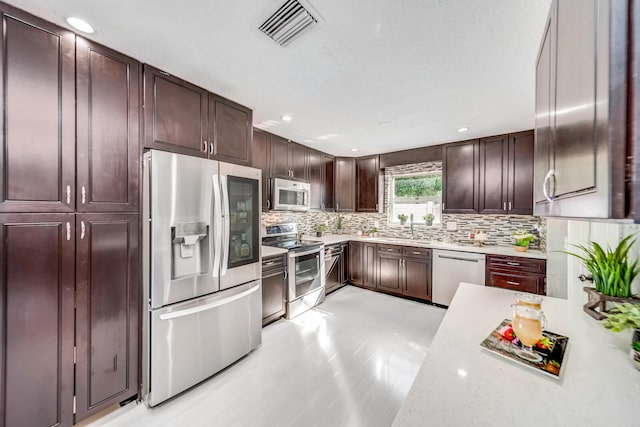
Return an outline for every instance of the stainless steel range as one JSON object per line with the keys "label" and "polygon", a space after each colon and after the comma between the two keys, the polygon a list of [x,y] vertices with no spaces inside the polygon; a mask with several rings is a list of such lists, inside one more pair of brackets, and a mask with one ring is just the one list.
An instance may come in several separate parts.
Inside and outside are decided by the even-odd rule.
{"label": "stainless steel range", "polygon": [[296,224],[281,224],[266,227],[266,235],[263,239],[263,245],[288,249],[288,280],[287,293],[286,318],[291,319],[314,307],[324,301],[325,295],[325,274],[324,243],[312,240],[303,240],[298,232]]}

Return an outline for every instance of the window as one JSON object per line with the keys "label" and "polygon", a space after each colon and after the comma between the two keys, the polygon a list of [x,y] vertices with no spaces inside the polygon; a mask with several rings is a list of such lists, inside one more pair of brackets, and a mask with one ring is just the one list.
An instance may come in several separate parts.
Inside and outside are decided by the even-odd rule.
{"label": "window", "polygon": [[410,175],[396,176],[392,177],[389,198],[389,222],[392,224],[401,224],[398,215],[403,214],[410,218],[413,213],[413,221],[417,224],[425,224],[424,216],[430,213],[434,215],[433,224],[440,224],[442,220],[442,175],[439,171],[435,173],[425,173],[417,175]]}

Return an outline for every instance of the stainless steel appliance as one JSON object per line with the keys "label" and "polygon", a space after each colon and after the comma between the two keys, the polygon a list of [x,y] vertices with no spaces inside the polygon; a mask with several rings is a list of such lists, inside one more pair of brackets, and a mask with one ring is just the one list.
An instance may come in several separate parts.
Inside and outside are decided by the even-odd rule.
{"label": "stainless steel appliance", "polygon": [[273,184],[272,194],[273,200],[273,209],[276,210],[301,211],[307,211],[310,207],[310,185],[309,183],[280,178],[276,178],[272,180]]}
{"label": "stainless steel appliance", "polygon": [[261,315],[260,188],[261,172],[257,169],[228,164],[211,160],[151,150],[144,155],[143,210],[143,281],[144,301],[147,307],[143,323],[143,395],[148,406],[154,406],[200,382],[242,357],[261,343]]}
{"label": "stainless steel appliance", "polygon": [[263,244],[276,247],[288,249],[288,273],[286,318],[290,320],[324,301],[325,295],[325,268],[324,245],[321,241],[302,240],[298,234],[296,224],[283,224],[266,227],[266,235],[263,239]]}
{"label": "stainless steel appliance", "polygon": [[461,281],[484,286],[485,282],[485,254],[433,249],[432,297],[432,302],[443,305],[449,306],[458,288]]}

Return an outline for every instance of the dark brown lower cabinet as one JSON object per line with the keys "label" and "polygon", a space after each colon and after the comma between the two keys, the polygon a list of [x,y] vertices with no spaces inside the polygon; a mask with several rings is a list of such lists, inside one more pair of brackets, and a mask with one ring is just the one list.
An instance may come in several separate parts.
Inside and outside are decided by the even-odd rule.
{"label": "dark brown lower cabinet", "polygon": [[431,257],[427,258],[403,258],[403,295],[430,301],[431,299],[431,280],[432,272]]}
{"label": "dark brown lower cabinet", "polygon": [[351,284],[358,286],[363,286],[363,243],[359,242],[351,241],[349,243],[348,266],[349,264],[349,280]]}
{"label": "dark brown lower cabinet", "polygon": [[363,243],[363,250],[362,273],[362,283],[364,287],[377,289],[377,245],[372,243]]}
{"label": "dark brown lower cabinet", "polygon": [[78,214],[76,220],[76,340],[77,352],[76,375],[76,422],[81,420],[107,407],[136,395],[138,372],[139,281],[138,214]]}
{"label": "dark brown lower cabinet", "polygon": [[75,263],[74,214],[1,214],[0,219],[0,260],[0,338],[0,426],[54,426],[71,425],[73,421],[74,369],[73,358],[74,334],[74,267]]}
{"label": "dark brown lower cabinet", "polygon": [[272,257],[264,257],[262,263],[262,310],[263,326],[273,322],[283,316],[286,310],[286,297],[287,275],[286,269],[287,265],[286,259],[286,255],[279,255]]}
{"label": "dark brown lower cabinet", "polygon": [[486,262],[486,273],[485,282],[486,286],[490,286],[519,291],[546,295],[546,260],[517,257],[497,255],[487,255]]}
{"label": "dark brown lower cabinet", "polygon": [[402,293],[402,247],[395,245],[377,245],[378,288],[389,292]]}

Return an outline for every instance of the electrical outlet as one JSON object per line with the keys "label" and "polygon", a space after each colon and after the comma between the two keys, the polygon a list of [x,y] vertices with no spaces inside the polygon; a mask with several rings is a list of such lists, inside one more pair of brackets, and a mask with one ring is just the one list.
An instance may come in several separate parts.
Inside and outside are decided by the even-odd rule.
{"label": "electrical outlet", "polygon": [[381,225],[380,224],[379,221],[374,221],[374,227],[377,228]]}
{"label": "electrical outlet", "polygon": [[453,221],[449,221],[446,223],[446,227],[447,231],[456,231],[457,229],[457,222]]}

